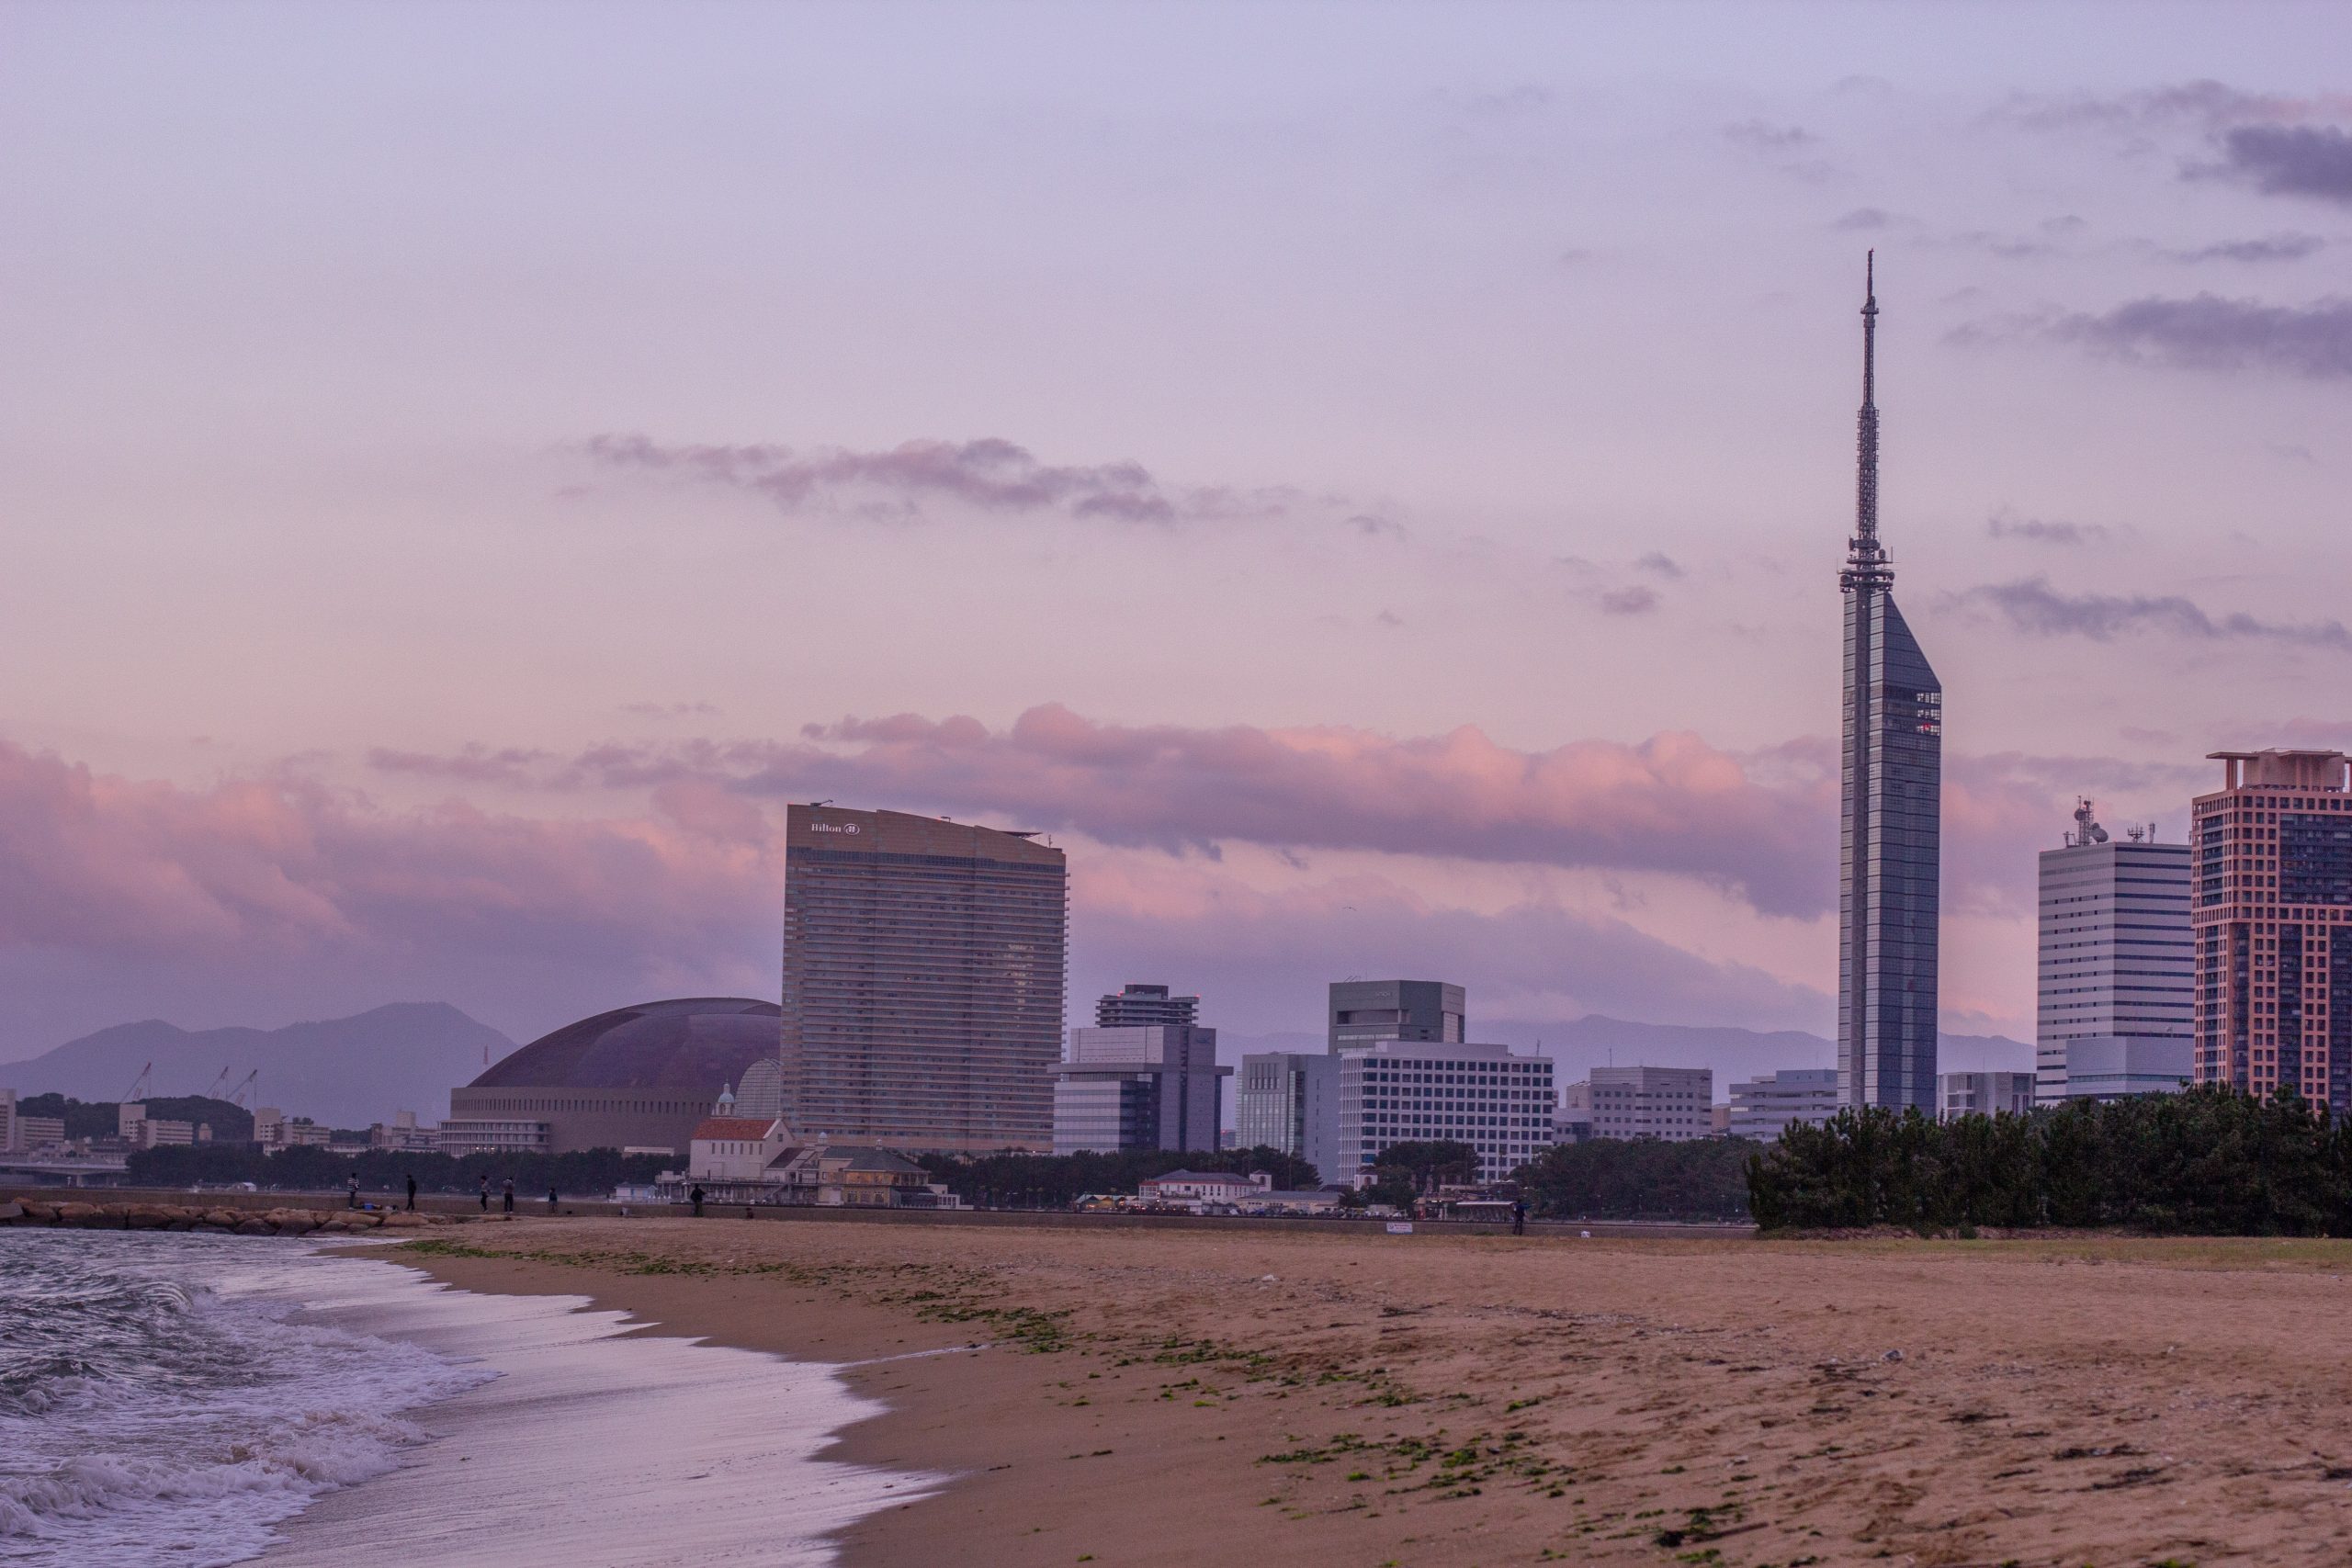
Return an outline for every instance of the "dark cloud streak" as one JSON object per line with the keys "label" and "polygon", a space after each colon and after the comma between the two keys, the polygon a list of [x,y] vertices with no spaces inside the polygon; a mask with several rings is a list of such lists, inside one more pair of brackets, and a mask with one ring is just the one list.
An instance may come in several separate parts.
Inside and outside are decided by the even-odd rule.
{"label": "dark cloud streak", "polygon": [[2215,615],[2183,595],[2066,594],[2053,588],[2047,579],[2040,576],[1978,587],[1955,596],[1957,603],[1990,607],[2018,632],[2043,637],[2075,636],[2103,643],[2130,635],[2157,635],[2195,641],[2251,640],[2276,642],[2336,651],[2352,651],[2352,631],[2337,621],[2295,624],[2265,621],[2241,611]]}

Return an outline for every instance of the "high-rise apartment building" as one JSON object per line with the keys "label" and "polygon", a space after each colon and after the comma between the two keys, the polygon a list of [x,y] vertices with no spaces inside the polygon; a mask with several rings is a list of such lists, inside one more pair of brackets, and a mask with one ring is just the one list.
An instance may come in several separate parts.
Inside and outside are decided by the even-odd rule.
{"label": "high-rise apartment building", "polygon": [[1653,1139],[1670,1142],[1702,1139],[1712,1135],[1713,1069],[1632,1066],[1593,1067],[1582,1086],[1590,1109],[1591,1136],[1596,1139]]}
{"label": "high-rise apartment building", "polygon": [[1521,1056],[1501,1045],[1390,1040],[1340,1050],[1339,1169],[1320,1169],[1325,1181],[1346,1180],[1375,1162],[1381,1151],[1397,1143],[1448,1140],[1468,1144],[1477,1151],[1481,1180],[1498,1180],[1541,1152],[1551,1141],[1554,1101],[1553,1064],[1547,1056]]}
{"label": "high-rise apartment building", "polygon": [[2208,754],[2224,764],[2224,788],[2194,800],[2192,825],[2196,977],[2193,1072],[2197,1082],[2224,1084],[2258,1096],[2290,1089],[2341,1117],[2352,1112],[2352,795],[2346,792],[2346,756],[2338,750],[2272,750]]}
{"label": "high-rise apartment building", "polygon": [[781,1049],[787,1120],[796,1133],[921,1151],[1049,1150],[1053,1141],[1053,1070],[1061,1054],[1066,979],[1067,876],[1063,852],[1027,835],[895,812],[793,805],[787,814]]}
{"label": "high-rise apartment building", "polygon": [[[2190,847],[2155,841],[2153,830],[2132,829],[2119,841],[2096,822],[2090,801],[2082,800],[2062,847],[2040,852],[2036,1103],[2052,1106],[2070,1098],[2108,1099],[2156,1087],[2175,1089],[2190,1075],[2193,1044],[2194,943],[2190,922]],[[2083,1082],[2071,1081],[2079,1065]]]}
{"label": "high-rise apartment building", "polygon": [[1459,986],[1435,981],[1385,980],[1332,982],[1329,998],[1329,1049],[1333,1052],[1383,1039],[1458,1044],[1465,1041],[1465,990]]}
{"label": "high-rise apartment building", "polygon": [[1787,1127],[1793,1124],[1819,1125],[1832,1119],[1839,1109],[1838,1072],[1834,1068],[1781,1069],[1747,1082],[1732,1083],[1727,1130],[1731,1135],[1766,1142],[1777,1141]]}
{"label": "high-rise apartment building", "polygon": [[1325,1180],[1343,1179],[1354,1168],[1342,1171],[1339,1153],[1339,1058],[1328,1053],[1266,1053],[1243,1055],[1236,1083],[1235,1144],[1240,1148],[1271,1147],[1312,1164]]}
{"label": "high-rise apartment building", "polygon": [[1849,1105],[1935,1111],[1938,1031],[1941,687],[1893,598],[1894,570],[1878,535],[1878,414],[1874,400],[1875,286],[1866,279],[1862,401],[1858,419],[1857,522],[1840,581],[1845,602],[1838,1026],[1840,1099]]}
{"label": "high-rise apartment building", "polygon": [[1097,998],[1094,1026],[1101,1028],[1188,1026],[1197,1023],[1198,996],[1172,996],[1169,986],[1129,983],[1121,991]]}
{"label": "high-rise apartment building", "polygon": [[1188,1025],[1134,1025],[1072,1029],[1066,1058],[1054,1068],[1053,1148],[1057,1155],[1131,1150],[1215,1150],[1218,1145],[1222,1078],[1232,1071],[1216,1066],[1216,1031]]}
{"label": "high-rise apartment building", "polygon": [[1939,1076],[1939,1116],[1947,1121],[1969,1114],[2026,1114],[2035,1108],[2037,1079],[2034,1073],[2008,1071],[1946,1073]]}

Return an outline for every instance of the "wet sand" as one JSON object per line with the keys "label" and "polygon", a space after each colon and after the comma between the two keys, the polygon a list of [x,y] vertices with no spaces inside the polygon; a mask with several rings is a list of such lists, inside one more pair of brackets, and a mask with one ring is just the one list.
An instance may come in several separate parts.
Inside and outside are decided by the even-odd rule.
{"label": "wet sand", "polygon": [[2352,1522],[2352,1244],[2234,1241],[1686,1242],[799,1224],[718,1219],[533,1220],[474,1228],[396,1253],[469,1290],[586,1295],[673,1333],[855,1367],[850,1382],[891,1408],[856,1426],[824,1457],[956,1477],[943,1492],[860,1520],[839,1536],[850,1565],[1282,1562],[1286,1567],[1577,1562],[2038,1564],[2341,1563]]}

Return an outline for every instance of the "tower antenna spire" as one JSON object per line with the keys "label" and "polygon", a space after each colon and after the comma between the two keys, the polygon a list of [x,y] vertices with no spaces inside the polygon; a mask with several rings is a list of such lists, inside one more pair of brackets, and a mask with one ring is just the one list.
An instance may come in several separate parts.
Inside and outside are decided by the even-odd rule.
{"label": "tower antenna spire", "polygon": [[1866,254],[1865,301],[1860,311],[1863,321],[1862,399],[1858,416],[1858,468],[1855,531],[1849,541],[1849,555],[1840,579],[1843,591],[1882,592],[1892,585],[1894,573],[1878,536],[1878,412],[1874,400],[1875,321],[1879,312],[1874,291],[1874,249]]}

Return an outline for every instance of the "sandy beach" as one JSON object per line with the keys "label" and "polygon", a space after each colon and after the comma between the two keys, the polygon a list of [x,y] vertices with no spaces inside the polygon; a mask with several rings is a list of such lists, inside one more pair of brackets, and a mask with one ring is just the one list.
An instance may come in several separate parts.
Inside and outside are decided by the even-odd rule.
{"label": "sandy beach", "polygon": [[956,1477],[943,1492],[865,1518],[840,1537],[849,1564],[1190,1564],[1264,1557],[1291,1565],[1492,1564],[1532,1562],[2128,1565],[2340,1562],[2352,1520],[2352,1245],[2258,1241],[1681,1242],[758,1223],[719,1219],[536,1220],[473,1227],[399,1255],[473,1291],[584,1295],[672,1334],[855,1366],[849,1380],[890,1412],[854,1427],[826,1457]]}

